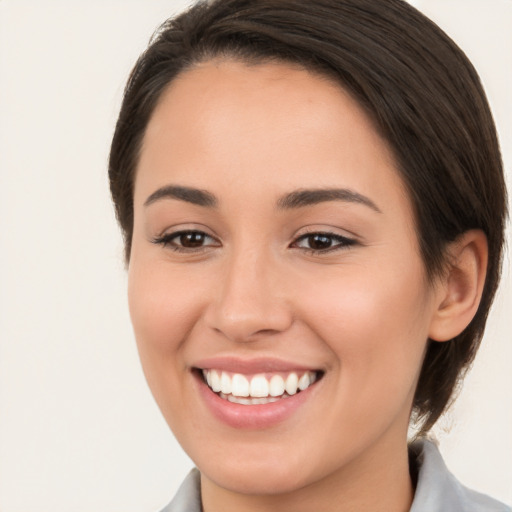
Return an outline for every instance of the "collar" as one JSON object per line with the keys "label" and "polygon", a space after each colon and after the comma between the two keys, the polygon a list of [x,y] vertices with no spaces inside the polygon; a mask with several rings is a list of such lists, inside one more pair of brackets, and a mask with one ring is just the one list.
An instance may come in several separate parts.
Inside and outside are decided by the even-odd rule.
{"label": "collar", "polygon": [[437,446],[434,442],[425,439],[414,442],[409,446],[410,460],[416,466],[418,473],[418,479],[414,498],[410,512],[443,512],[447,511],[454,512],[512,512],[511,508],[483,494],[478,493],[462,485],[448,469],[441,455]]}

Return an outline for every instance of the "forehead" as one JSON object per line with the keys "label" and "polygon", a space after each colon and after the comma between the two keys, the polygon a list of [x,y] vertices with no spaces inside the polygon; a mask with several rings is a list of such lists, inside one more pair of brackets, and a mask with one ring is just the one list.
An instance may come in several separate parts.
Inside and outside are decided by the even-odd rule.
{"label": "forehead", "polygon": [[251,65],[231,60],[213,60],[201,64],[182,73],[171,83],[163,94],[148,125],[143,143],[136,182],[136,196],[142,187],[145,194],[151,193],[150,187],[163,186],[169,181],[186,181],[187,185],[204,187],[205,179],[214,187],[222,183],[230,183],[241,192],[246,189],[256,191],[265,183],[273,183],[277,193],[286,193],[290,188],[341,185],[376,194],[391,188],[396,196],[404,196],[404,190],[389,146],[376,130],[371,119],[353,98],[338,84],[331,79],[285,63],[263,63]]}

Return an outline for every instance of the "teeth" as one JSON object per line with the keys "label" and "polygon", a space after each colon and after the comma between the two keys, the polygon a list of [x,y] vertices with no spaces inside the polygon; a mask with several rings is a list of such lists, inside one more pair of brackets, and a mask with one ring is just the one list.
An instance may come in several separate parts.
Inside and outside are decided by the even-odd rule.
{"label": "teeth", "polygon": [[299,379],[298,384],[298,388],[302,391],[308,388],[310,384],[310,379],[308,374],[306,373]]}
{"label": "teeth", "polygon": [[317,380],[317,373],[312,371],[305,372],[299,377],[296,372],[292,372],[287,375],[277,374],[272,375],[269,380],[264,374],[259,374],[255,375],[251,378],[239,373],[230,374],[232,373],[221,371],[208,369],[210,370],[203,370],[203,376],[207,384],[214,392],[219,393],[221,397],[235,403],[239,403],[249,405],[274,402],[282,398],[296,394],[299,391],[303,391]]}
{"label": "teeth", "polygon": [[233,396],[240,397],[248,397],[250,393],[250,385],[248,379],[244,375],[238,374],[234,374],[232,380],[231,392]]}
{"label": "teeth", "polygon": [[273,397],[281,396],[284,393],[285,389],[285,384],[284,380],[281,376],[277,375],[275,375],[271,378],[269,387],[270,395]]}
{"label": "teeth", "polygon": [[269,393],[269,383],[266,378],[262,375],[258,375],[253,377],[250,384],[250,397],[267,397]]}
{"label": "teeth", "polygon": [[221,379],[218,373],[214,370],[211,372],[207,372],[212,375],[211,376],[211,387],[214,392],[218,392],[221,391]]}
{"label": "teeth", "polygon": [[250,405],[263,404],[275,402],[281,398],[272,397],[260,398],[244,398],[231,395],[225,395],[220,392],[220,397],[231,402],[246,405]]}
{"label": "teeth", "polygon": [[223,372],[222,371],[221,378],[221,392],[226,395],[231,393],[231,379],[227,373]]}
{"label": "teeth", "polygon": [[298,382],[298,378],[296,373],[292,373],[287,377],[285,387],[286,392],[290,395],[294,395],[297,391]]}

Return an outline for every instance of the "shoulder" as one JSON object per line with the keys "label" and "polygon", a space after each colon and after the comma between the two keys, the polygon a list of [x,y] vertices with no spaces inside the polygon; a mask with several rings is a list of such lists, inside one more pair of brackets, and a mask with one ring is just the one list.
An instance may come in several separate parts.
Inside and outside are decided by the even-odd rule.
{"label": "shoulder", "polygon": [[200,493],[200,472],[194,467],[189,473],[181,485],[173,499],[161,512],[202,512],[201,498]]}
{"label": "shoulder", "polygon": [[452,512],[512,512],[512,508],[488,496],[469,489],[460,483],[448,470],[436,445],[432,441],[422,440],[411,444],[409,448],[410,452],[411,464],[415,464],[418,474],[418,480],[414,500],[410,512],[440,512],[448,510]]}

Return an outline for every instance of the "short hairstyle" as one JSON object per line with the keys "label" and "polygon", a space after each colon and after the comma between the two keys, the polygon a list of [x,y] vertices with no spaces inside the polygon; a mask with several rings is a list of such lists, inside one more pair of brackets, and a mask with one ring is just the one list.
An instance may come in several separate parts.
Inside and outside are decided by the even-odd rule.
{"label": "short hairstyle", "polygon": [[226,58],[248,63],[275,61],[291,63],[333,79],[349,92],[373,120],[375,127],[387,141],[395,156],[399,173],[407,189],[414,210],[416,230],[427,276],[431,280],[445,270],[447,263],[446,246],[467,230],[480,228],[487,236],[489,256],[485,286],[477,313],[466,329],[451,341],[442,343],[429,340],[413,403],[413,413],[421,435],[427,432],[450,403],[458,383],[472,362],[482,337],[487,317],[500,277],[507,203],[501,156],[495,128],[486,97],[475,69],[461,50],[439,27],[403,0],[215,0],[200,2],[175,18],[167,20],[154,35],[148,47],[138,60],[129,78],[112,142],[109,164],[110,186],[118,220],[124,236],[126,261],[129,261],[133,228],[133,185],[145,129],[163,92],[176,76],[202,62],[215,58]]}

